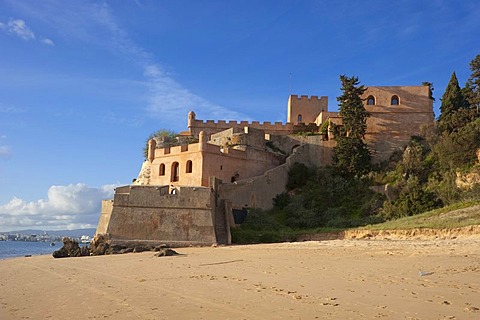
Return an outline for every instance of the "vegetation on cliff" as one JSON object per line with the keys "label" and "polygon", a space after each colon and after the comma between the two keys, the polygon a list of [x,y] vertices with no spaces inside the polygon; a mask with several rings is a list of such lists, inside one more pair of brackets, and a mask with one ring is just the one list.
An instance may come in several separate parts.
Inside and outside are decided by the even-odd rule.
{"label": "vegetation on cliff", "polygon": [[146,160],[148,156],[148,143],[151,139],[155,139],[157,144],[157,148],[162,148],[171,147],[193,143],[197,143],[198,139],[191,136],[183,136],[173,131],[165,129],[161,129],[149,135],[145,142],[143,149],[143,155]]}

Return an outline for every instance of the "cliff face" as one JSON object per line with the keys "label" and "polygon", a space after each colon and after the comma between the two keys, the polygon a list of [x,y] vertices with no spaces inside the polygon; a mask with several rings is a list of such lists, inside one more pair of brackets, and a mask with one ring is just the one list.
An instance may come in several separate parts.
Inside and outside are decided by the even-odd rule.
{"label": "cliff face", "polygon": [[465,173],[457,172],[456,175],[456,182],[455,180],[456,185],[459,189],[466,190],[473,189],[475,186],[480,185],[480,148],[479,148],[476,153],[477,157],[477,163],[470,171]]}
{"label": "cliff face", "polygon": [[467,173],[463,173],[457,172],[456,180],[455,181],[456,185],[459,189],[466,190],[473,189],[476,185],[480,185],[480,166],[475,166],[471,171]]}

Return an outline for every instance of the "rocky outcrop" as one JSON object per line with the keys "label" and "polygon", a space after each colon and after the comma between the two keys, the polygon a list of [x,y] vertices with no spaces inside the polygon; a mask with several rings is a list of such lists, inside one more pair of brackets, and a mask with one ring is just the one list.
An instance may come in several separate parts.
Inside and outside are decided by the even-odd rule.
{"label": "rocky outcrop", "polygon": [[160,246],[155,248],[155,251],[159,251],[155,254],[156,257],[171,256],[180,255],[176,251],[171,249],[164,245],[162,245]]}
{"label": "rocky outcrop", "polygon": [[461,237],[480,237],[480,226],[472,226],[453,228],[438,229],[424,228],[417,228],[405,230],[348,230],[343,233],[343,239],[366,239],[389,240],[400,240],[423,239],[453,239]]}
{"label": "rocky outcrop", "polygon": [[370,239],[381,240],[405,240],[448,239],[452,239],[468,237],[469,238],[480,238],[480,225],[469,226],[456,228],[435,229],[427,228],[417,228],[401,230],[377,230],[357,229],[338,232],[313,234],[307,234],[297,237],[297,241],[315,241],[338,240]]}
{"label": "rocky outcrop", "polygon": [[69,238],[63,238],[63,247],[52,254],[54,258],[89,256],[93,256],[114,254],[137,253],[148,251],[157,252],[154,256],[171,256],[178,255],[177,251],[172,250],[168,245],[164,244],[154,246],[154,245],[133,242],[113,243],[112,242],[107,234],[97,234],[94,238],[89,246],[80,247],[77,241]]}
{"label": "rocky outcrop", "polygon": [[466,190],[473,189],[476,185],[480,185],[480,166],[477,165],[477,166],[473,168],[470,172],[466,173],[462,173],[458,172],[456,174],[456,179],[455,181],[456,185],[459,189]]}
{"label": "rocky outcrop", "polygon": [[80,247],[77,241],[73,240],[69,238],[63,238],[63,247],[58,250],[54,251],[52,255],[53,255],[54,258],[75,257],[84,256],[89,256],[90,252],[88,246]]}
{"label": "rocky outcrop", "polygon": [[103,234],[98,234],[100,235],[95,235],[95,236],[90,245],[90,254],[93,255],[103,255],[111,253],[111,250],[110,245],[108,240],[109,240],[108,236]]}
{"label": "rocky outcrop", "polygon": [[466,190],[470,190],[474,188],[475,186],[479,186],[480,184],[480,147],[476,152],[477,160],[477,164],[467,172],[463,173],[461,172],[457,172],[456,175],[456,179],[455,181],[456,185],[459,189]]}

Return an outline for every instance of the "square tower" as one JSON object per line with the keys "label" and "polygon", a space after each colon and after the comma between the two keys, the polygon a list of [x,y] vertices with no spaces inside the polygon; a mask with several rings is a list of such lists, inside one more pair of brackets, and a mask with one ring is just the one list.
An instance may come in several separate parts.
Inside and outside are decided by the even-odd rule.
{"label": "square tower", "polygon": [[328,97],[324,96],[319,97],[317,96],[313,96],[309,97],[305,95],[300,96],[296,95],[290,95],[288,101],[287,122],[296,124],[301,123],[315,123],[318,116],[321,112],[328,112]]}

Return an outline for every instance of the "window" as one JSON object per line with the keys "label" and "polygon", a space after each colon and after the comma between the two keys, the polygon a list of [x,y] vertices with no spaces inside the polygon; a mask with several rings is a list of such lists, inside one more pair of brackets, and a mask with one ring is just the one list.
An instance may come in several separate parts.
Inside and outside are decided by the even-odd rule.
{"label": "window", "polygon": [[165,164],[161,163],[163,164],[160,164],[159,169],[159,176],[164,176],[165,174]]}
{"label": "window", "polygon": [[369,97],[368,95],[367,101],[367,105],[375,105],[375,99],[371,94]]}
{"label": "window", "polygon": [[171,180],[172,182],[179,181],[179,164],[178,162],[174,162],[172,165],[171,176]]}
{"label": "window", "polygon": [[301,123],[302,121],[302,116],[300,113],[297,118],[297,122]]}
{"label": "window", "polygon": [[391,105],[399,105],[399,100],[398,96],[394,95],[393,97],[392,95],[391,101]]}
{"label": "window", "polygon": [[189,159],[186,163],[186,173],[192,173],[192,161],[190,160]]}

